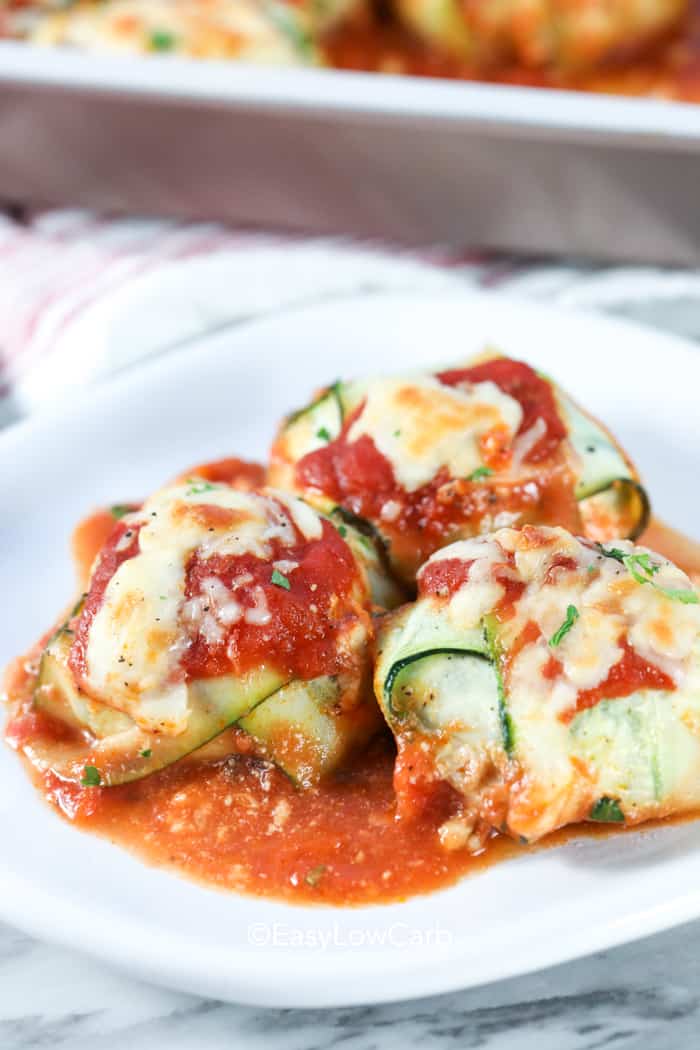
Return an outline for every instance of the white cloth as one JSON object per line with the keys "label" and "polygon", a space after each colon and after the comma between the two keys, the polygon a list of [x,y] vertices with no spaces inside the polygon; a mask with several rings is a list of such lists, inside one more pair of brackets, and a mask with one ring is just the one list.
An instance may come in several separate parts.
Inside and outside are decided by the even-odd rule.
{"label": "white cloth", "polygon": [[606,267],[469,252],[458,255],[439,248],[417,255],[369,244],[241,232],[213,224],[189,224],[157,219],[106,219],[81,211],[64,210],[37,214],[24,224],[0,215],[0,424],[69,396],[146,356],[167,351],[242,322],[289,308],[361,293],[408,291],[424,294],[467,287],[496,288],[546,301],[622,314],[700,339],[700,272],[636,267]]}

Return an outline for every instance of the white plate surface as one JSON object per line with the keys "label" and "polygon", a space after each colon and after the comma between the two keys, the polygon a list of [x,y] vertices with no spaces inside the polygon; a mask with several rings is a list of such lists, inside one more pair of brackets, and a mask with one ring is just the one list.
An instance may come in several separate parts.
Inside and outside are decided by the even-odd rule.
{"label": "white plate surface", "polygon": [[[458,360],[490,343],[544,368],[612,426],[637,460],[662,517],[692,533],[698,519],[697,452],[700,445],[700,352],[687,344],[635,326],[485,296],[420,300],[382,296],[334,303],[244,327],[130,372],[111,384],[0,435],[0,573],[5,595],[0,664],[21,651],[51,622],[74,586],[67,548],[71,527],[89,508],[140,496],[189,464],[228,454],[263,456],[282,412],[305,401],[314,387],[340,376]],[[397,905],[351,909],[314,908],[221,894],[144,865],[108,842],[80,833],[58,818],[39,800],[10,749],[0,748],[0,917],[30,932],[92,953],[149,980],[212,996],[263,1005],[327,1006],[414,997],[504,978],[649,934],[700,915],[700,823],[530,853],[442,892]]]}

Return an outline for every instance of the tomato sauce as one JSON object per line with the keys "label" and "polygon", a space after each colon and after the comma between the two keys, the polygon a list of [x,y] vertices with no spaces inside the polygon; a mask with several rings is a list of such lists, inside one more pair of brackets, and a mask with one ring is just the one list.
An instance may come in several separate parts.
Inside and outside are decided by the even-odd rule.
{"label": "tomato sauce", "polygon": [[341,69],[475,81],[539,88],[550,88],[628,96],[643,96],[693,102],[700,102],[700,0],[693,0],[689,17],[679,31],[660,40],[635,57],[620,55],[593,72],[567,75],[513,64],[485,73],[425,45],[400,26],[378,18],[368,23],[345,27],[333,35],[328,43],[330,65]]}
{"label": "tomato sauce", "polygon": [[[186,675],[194,679],[234,672],[241,674],[264,662],[293,677],[307,679],[342,671],[350,659],[337,646],[338,633],[345,631],[354,608],[358,619],[365,614],[350,595],[359,582],[355,559],[335,528],[323,521],[321,539],[307,541],[295,525],[296,543],[289,547],[273,537],[269,542],[271,556],[266,562],[252,555],[199,557],[195,553],[187,564],[185,598],[207,599],[201,585],[212,576],[233,590],[237,579],[245,579],[245,586],[233,591],[243,613],[258,604],[261,623],[248,623],[242,616],[216,643],[198,634],[181,661]],[[77,527],[72,541],[81,580],[85,581],[97,549],[100,553],[76,628],[76,639],[70,654],[70,667],[79,678],[85,674],[87,641],[92,621],[103,600],[109,581],[122,563],[138,553],[138,534],[142,525],[128,525],[114,515],[137,508],[135,504],[96,512]],[[258,480],[264,468],[236,459],[228,459],[198,466],[181,476],[183,480],[194,476],[247,488]],[[216,515],[231,513],[224,508],[202,505],[202,513],[212,516],[212,524],[220,524]],[[273,577],[274,562],[295,567]]]}
{"label": "tomato sauce", "polygon": [[89,631],[95,616],[103,602],[105,593],[111,579],[123,563],[137,554],[139,549],[138,540],[141,525],[129,525],[122,521],[116,521],[102,548],[92,576],[89,593],[85,596],[83,606],[75,625],[75,638],[69,657],[69,666],[79,680],[85,674],[87,665],[87,651]]}
{"label": "tomato sauce", "polygon": [[617,663],[611,667],[606,679],[593,689],[580,691],[577,696],[575,709],[562,716],[562,721],[569,722],[578,712],[591,708],[603,700],[624,698],[641,689],[672,691],[676,688],[673,679],[659,668],[646,661],[624,640],[622,644],[623,655]]}
{"label": "tomato sauce", "polygon": [[475,561],[456,558],[445,558],[436,561],[424,567],[418,578],[418,593],[420,597],[435,596],[448,598],[452,596],[468,581],[470,570]]}
{"label": "tomato sauce", "polygon": [[265,467],[257,463],[243,460],[236,457],[227,457],[219,460],[197,465],[178,476],[177,480],[186,481],[193,477],[202,478],[213,483],[225,483],[242,491],[251,491],[265,485],[267,472]]}
{"label": "tomato sauce", "polygon": [[[446,850],[440,842],[439,828],[461,805],[452,791],[420,774],[420,754],[409,747],[397,764],[394,741],[388,732],[381,733],[369,750],[357,755],[343,770],[316,786],[299,793],[284,775],[246,754],[246,738],[229,731],[196,755],[140,781],[114,788],[84,787],[28,770],[47,802],[76,827],[100,835],[151,863],[220,889],[286,899],[291,902],[348,905],[387,903],[446,887],[497,862],[523,855],[524,849],[548,848],[584,835],[598,838],[627,832],[618,826],[592,825],[564,828],[536,847],[527,847],[493,834],[475,856],[466,849]],[[38,733],[64,732],[31,710],[31,696],[44,637],[26,658],[13,662],[4,684],[13,709],[6,730],[7,741],[18,749]],[[691,572],[700,565],[700,546],[656,522],[649,529],[655,546]],[[95,515],[94,537],[96,545],[105,522]],[[97,551],[85,542],[82,553],[89,564]]]}
{"label": "tomato sauce", "polygon": [[540,419],[544,425],[544,432],[524,458],[525,462],[537,463],[552,455],[567,436],[567,429],[559,414],[551,385],[544,380],[527,364],[507,358],[489,360],[469,368],[448,370],[438,374],[437,378],[447,386],[458,386],[463,383],[475,384],[490,381],[506,394],[518,401],[523,414],[518,433],[523,435]]}
{"label": "tomato sauce", "polygon": [[[244,611],[258,607],[260,623],[249,623],[243,617],[229,627],[219,642],[211,642],[198,633],[183,657],[182,666],[190,678],[208,677],[230,672],[243,673],[263,663],[271,664],[290,676],[308,679],[341,671],[348,659],[338,645],[339,633],[347,630],[348,618],[353,614],[352,589],[358,582],[358,570],[352,553],[335,528],[324,520],[321,539],[308,541],[297,531],[297,543],[287,546],[274,539],[268,542],[273,554],[268,561],[251,555],[214,555],[202,560],[195,552],[187,565],[185,597],[206,599],[203,583],[212,576],[231,589],[236,601]],[[364,615],[358,602],[354,614],[358,619]],[[276,575],[273,566],[276,562],[286,571]],[[236,580],[245,579],[245,585],[236,588]]]}

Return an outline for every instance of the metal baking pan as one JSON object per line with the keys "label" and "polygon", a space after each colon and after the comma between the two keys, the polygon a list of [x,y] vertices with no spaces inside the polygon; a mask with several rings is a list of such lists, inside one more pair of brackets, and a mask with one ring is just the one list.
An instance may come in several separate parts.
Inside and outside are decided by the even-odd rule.
{"label": "metal baking pan", "polygon": [[318,70],[286,70],[169,58],[120,58],[41,49],[17,42],[0,42],[0,198],[10,203],[71,203],[112,211],[144,212],[226,220],[239,224],[385,238],[411,245],[440,243],[662,263],[700,264],[700,105],[397,76]]}

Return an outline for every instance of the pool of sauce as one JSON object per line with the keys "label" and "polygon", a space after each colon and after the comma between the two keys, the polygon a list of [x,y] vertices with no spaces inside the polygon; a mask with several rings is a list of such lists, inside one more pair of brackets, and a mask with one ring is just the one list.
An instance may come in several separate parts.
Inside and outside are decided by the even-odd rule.
{"label": "pool of sauce", "polygon": [[423,45],[400,27],[387,21],[346,27],[328,41],[329,61],[334,67],[349,70],[403,74],[544,88],[550,88],[630,96],[645,96],[695,102],[700,101],[700,0],[694,0],[689,18],[678,32],[654,44],[643,54],[632,59],[622,57],[593,72],[568,77],[515,65],[497,70],[487,75]]}
{"label": "pool of sauce", "polygon": [[[548,848],[584,835],[598,837],[630,832],[612,825],[590,824],[560,830],[535,847],[524,847],[501,835],[493,835],[478,854],[442,848],[438,834],[439,825],[459,807],[457,796],[446,786],[411,820],[399,815],[393,781],[395,746],[389,732],[379,736],[369,750],[319,786],[300,793],[283,774],[245,753],[245,738],[231,730],[203,752],[140,781],[115,788],[85,788],[27,769],[48,803],[75,826],[100,835],[151,863],[213,887],[306,903],[313,902],[346,906],[390,902],[443,888],[503,860],[523,855],[526,850]],[[700,545],[655,520],[639,542],[655,548],[700,580]],[[110,524],[104,510],[87,519],[76,531],[74,546],[82,579]],[[38,649],[8,671],[6,690],[15,699],[31,695]],[[647,830],[667,821],[643,825]]]}

